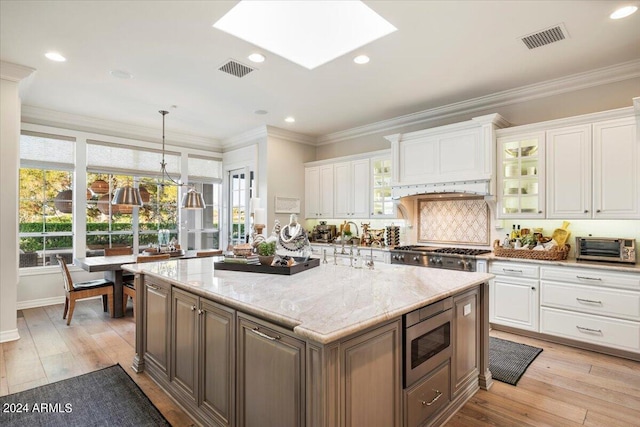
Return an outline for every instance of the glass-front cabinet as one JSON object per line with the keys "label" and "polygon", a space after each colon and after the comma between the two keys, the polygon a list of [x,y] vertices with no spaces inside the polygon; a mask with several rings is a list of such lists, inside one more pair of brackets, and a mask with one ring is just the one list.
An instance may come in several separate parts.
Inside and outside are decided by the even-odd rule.
{"label": "glass-front cabinet", "polygon": [[394,217],[395,211],[394,205],[391,196],[391,159],[389,155],[384,157],[375,157],[371,159],[371,169],[372,183],[371,218],[382,217]]}
{"label": "glass-front cabinet", "polygon": [[497,184],[498,204],[497,214],[499,218],[543,218],[545,205],[544,158],[545,136],[543,132],[507,136],[502,136],[497,139],[498,168],[498,180]]}

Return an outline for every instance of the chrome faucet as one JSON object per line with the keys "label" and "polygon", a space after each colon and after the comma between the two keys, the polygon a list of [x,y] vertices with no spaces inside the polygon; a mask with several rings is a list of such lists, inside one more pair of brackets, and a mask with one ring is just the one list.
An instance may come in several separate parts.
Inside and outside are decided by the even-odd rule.
{"label": "chrome faucet", "polygon": [[370,260],[369,260],[364,264],[370,269],[374,269],[373,250],[374,245],[377,243],[378,247],[382,247],[380,240],[374,240],[371,242],[370,249]]}
{"label": "chrome faucet", "polygon": [[359,236],[358,227],[356,223],[352,221],[348,221],[350,222],[346,222],[345,226],[342,228],[341,233],[341,243],[342,247],[341,250],[341,254],[346,254],[344,247],[344,231],[346,227],[346,225],[352,224],[355,226],[356,232],[356,236]]}

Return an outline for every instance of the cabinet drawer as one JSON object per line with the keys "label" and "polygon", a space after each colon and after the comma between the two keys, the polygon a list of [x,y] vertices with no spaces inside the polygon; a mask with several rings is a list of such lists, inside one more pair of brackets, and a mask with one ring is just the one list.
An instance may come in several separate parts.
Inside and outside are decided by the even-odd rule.
{"label": "cabinet drawer", "polygon": [[540,332],[605,346],[640,353],[640,323],[625,320],[609,318],[542,307],[541,312]]}
{"label": "cabinet drawer", "polygon": [[634,320],[640,320],[640,292],[631,291],[573,284],[565,284],[541,281],[540,305],[574,310],[594,314],[604,315]]}
{"label": "cabinet drawer", "polygon": [[595,269],[581,268],[541,267],[540,272],[540,278],[560,282],[566,282],[587,285],[592,285],[621,288],[633,290],[640,290],[640,274],[636,273],[630,273],[607,271]]}
{"label": "cabinet drawer", "polygon": [[531,278],[539,278],[539,266],[532,264],[505,262],[491,262],[489,267],[490,273],[507,276]]}
{"label": "cabinet drawer", "polygon": [[416,385],[405,391],[405,401],[406,427],[415,427],[419,426],[426,420],[437,413],[440,409],[449,403],[450,389],[450,364],[446,363],[429,376],[429,377]]}

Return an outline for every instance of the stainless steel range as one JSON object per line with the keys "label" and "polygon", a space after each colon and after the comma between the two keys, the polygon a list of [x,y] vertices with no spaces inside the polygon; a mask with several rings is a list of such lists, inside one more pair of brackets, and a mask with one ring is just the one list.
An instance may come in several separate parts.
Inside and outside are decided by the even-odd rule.
{"label": "stainless steel range", "polygon": [[490,253],[490,250],[482,249],[457,248],[449,247],[432,247],[415,245],[417,246],[398,246],[391,250],[391,263],[396,264],[413,265],[436,268],[475,272],[477,269],[477,263],[476,256],[483,254]]}

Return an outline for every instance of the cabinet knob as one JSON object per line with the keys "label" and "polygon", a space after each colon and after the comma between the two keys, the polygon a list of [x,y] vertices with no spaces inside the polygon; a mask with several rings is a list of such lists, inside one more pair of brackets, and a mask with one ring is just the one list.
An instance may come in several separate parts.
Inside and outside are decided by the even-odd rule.
{"label": "cabinet knob", "polygon": [[598,213],[599,213],[602,211],[599,209],[595,211]]}
{"label": "cabinet knob", "polygon": [[540,214],[544,212],[541,210],[538,211],[539,215]]}
{"label": "cabinet knob", "polygon": [[191,311],[195,311],[196,310],[196,306],[194,305],[191,306]]}
{"label": "cabinet knob", "polygon": [[589,211],[585,209],[584,212],[584,213],[588,213]]}
{"label": "cabinet knob", "polygon": [[533,286],[532,285],[531,290],[535,291],[537,289]]}
{"label": "cabinet knob", "polygon": [[205,311],[201,309],[198,309],[198,315],[201,315],[205,313]]}

